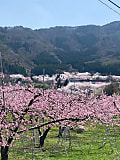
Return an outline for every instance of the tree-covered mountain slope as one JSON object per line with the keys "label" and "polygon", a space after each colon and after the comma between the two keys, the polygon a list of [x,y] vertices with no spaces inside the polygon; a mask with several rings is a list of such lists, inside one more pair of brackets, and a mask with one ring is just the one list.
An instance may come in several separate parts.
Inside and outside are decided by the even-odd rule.
{"label": "tree-covered mountain slope", "polygon": [[88,25],[84,26],[68,27],[64,26],[64,27],[59,26],[51,28],[45,29],[41,29],[33,30],[29,28],[25,28],[21,26],[11,27],[0,27],[0,51],[2,55],[4,72],[9,74],[14,73],[21,73],[25,74],[27,70],[27,72],[31,72],[35,74],[41,74],[44,67],[46,72],[50,74],[54,73],[59,70],[65,70],[70,71],[68,70],[74,69],[83,72],[87,71],[92,72],[100,72],[103,74],[113,74],[120,75],[120,22],[118,21],[102,26]]}

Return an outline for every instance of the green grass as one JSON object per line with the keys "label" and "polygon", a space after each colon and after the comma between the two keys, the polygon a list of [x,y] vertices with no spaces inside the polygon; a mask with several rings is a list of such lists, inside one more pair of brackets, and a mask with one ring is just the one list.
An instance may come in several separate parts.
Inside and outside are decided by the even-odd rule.
{"label": "green grass", "polygon": [[[113,136],[106,135],[106,143],[104,147],[100,149],[103,143],[103,140],[105,136],[105,127],[103,124],[98,130],[97,134],[95,135],[96,129],[92,130],[89,126],[88,130],[84,131],[81,133],[77,134],[75,130],[70,132],[71,136],[71,141],[72,145],[76,145],[77,146],[72,146],[72,149],[69,145],[69,132],[67,132],[66,137],[65,145],[66,147],[66,151],[65,153],[64,140],[62,146],[60,150],[60,145],[58,145],[58,128],[56,127],[52,128],[48,134],[44,144],[43,151],[40,150],[42,149],[37,148],[38,147],[38,139],[36,139],[36,144],[34,149],[32,149],[33,145],[31,140],[27,141],[26,137],[25,139],[24,137],[24,144],[22,140],[23,139],[18,140],[13,143],[17,145],[10,148],[9,155],[9,159],[14,160],[29,160],[31,159],[36,160],[45,159],[45,156],[47,160],[119,160],[120,158],[120,153],[119,155],[120,149],[120,131],[119,127],[115,127],[115,130],[110,131]],[[114,148],[112,151],[110,143],[112,137],[116,137],[116,141],[118,152],[118,154]],[[94,136],[95,136],[92,145],[91,142]],[[35,134],[37,134],[37,131],[35,131]],[[31,154],[33,153],[37,155],[35,155]],[[89,148],[89,152],[88,154],[88,150]],[[28,133],[31,134],[31,133],[32,132]],[[61,153],[58,152],[60,151]],[[67,156],[68,153],[68,158]],[[91,143],[91,147],[90,146]]]}

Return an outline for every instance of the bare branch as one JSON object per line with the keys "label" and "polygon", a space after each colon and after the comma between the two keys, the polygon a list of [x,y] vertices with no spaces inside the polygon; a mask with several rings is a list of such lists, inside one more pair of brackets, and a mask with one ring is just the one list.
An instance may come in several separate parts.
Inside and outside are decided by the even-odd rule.
{"label": "bare branch", "polygon": [[[77,122],[86,120],[90,118],[91,117],[87,117],[83,118],[80,118],[82,119],[76,118],[66,118],[55,120],[48,122],[45,123],[38,126],[32,127],[28,129],[29,131],[35,129],[40,128],[47,125],[54,124],[58,122],[61,122],[66,120],[69,121]],[[21,133],[25,132],[25,130],[22,130],[17,132],[18,134]]]}

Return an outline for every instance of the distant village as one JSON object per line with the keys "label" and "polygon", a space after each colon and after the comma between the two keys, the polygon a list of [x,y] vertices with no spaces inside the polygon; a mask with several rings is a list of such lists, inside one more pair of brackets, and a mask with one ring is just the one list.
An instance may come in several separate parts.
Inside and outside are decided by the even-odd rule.
{"label": "distant village", "polygon": [[47,75],[32,76],[31,78],[29,77],[24,77],[23,75],[19,74],[14,74],[10,75],[10,81],[12,82],[16,82],[20,80],[21,80],[27,83],[29,82],[30,84],[31,82],[38,83],[44,83],[48,84],[52,86],[57,83],[58,79],[60,80],[60,84],[61,83],[65,82],[66,79],[68,82],[67,84],[56,88],[60,91],[71,93],[77,93],[81,92],[81,90],[89,89],[94,92],[95,92],[102,89],[107,85],[108,85],[112,82],[120,82],[120,76],[111,75],[105,76],[101,75],[100,73],[96,73],[92,75],[88,72],[83,73],[75,72],[69,73],[71,72],[65,72],[59,75],[57,74],[55,74],[51,76]]}

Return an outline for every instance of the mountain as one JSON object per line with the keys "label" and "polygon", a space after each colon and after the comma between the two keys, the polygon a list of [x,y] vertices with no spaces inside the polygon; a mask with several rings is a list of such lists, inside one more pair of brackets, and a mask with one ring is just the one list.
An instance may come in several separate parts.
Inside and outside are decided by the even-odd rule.
{"label": "mountain", "polygon": [[62,71],[64,70],[69,71],[74,69],[80,71],[78,72],[83,72],[88,71],[92,73],[96,72],[100,72],[103,74],[113,74],[120,75],[120,21],[116,21],[102,26],[91,25],[71,27],[65,26],[64,27],[60,26],[50,28],[46,29],[41,29],[33,30],[29,28],[25,28],[21,26],[9,27],[0,27],[0,50],[2,55],[4,72],[9,74],[16,73],[21,73],[25,75],[26,73],[41,74],[44,67],[45,68],[45,72],[51,74],[57,71]]}

